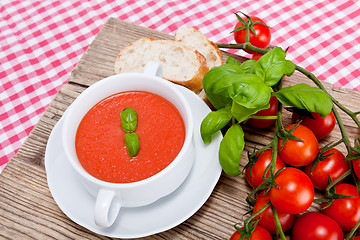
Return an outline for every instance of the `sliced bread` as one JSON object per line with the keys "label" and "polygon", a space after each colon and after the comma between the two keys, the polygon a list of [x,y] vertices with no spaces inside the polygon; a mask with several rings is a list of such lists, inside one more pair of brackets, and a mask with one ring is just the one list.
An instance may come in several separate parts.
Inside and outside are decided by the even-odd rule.
{"label": "sliced bread", "polygon": [[192,49],[180,42],[168,40],[158,40],[154,38],[146,37],[138,40],[132,43],[120,51],[115,62],[114,69],[116,74],[126,72],[143,72],[146,64],[150,61],[157,61],[162,64],[163,72],[163,78],[175,83],[182,85],[196,92],[202,91],[202,79],[204,75],[209,69],[207,66],[205,57],[197,51]]}
{"label": "sliced bread", "polygon": [[204,35],[196,29],[188,27],[183,27],[178,30],[175,34],[175,40],[184,44],[195,50],[199,51],[206,59],[208,68],[211,69],[212,67],[221,65],[223,63],[222,58],[222,54],[220,50],[215,43],[211,41]]}

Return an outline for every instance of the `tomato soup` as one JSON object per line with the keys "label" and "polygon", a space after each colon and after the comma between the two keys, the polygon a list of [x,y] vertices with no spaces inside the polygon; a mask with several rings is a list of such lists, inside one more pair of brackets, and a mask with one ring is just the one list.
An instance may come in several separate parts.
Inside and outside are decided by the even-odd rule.
{"label": "tomato soup", "polygon": [[[78,158],[84,169],[90,174],[96,178],[104,181],[116,183],[126,183],[139,181],[150,177],[156,174],[168,166],[174,159],[180,151],[184,143],[185,137],[185,127],[181,115],[172,103],[160,96],[152,93],[140,91],[130,91],[116,94],[102,100],[89,110],[82,120],[77,130],[75,146]],[[126,148],[124,140],[125,133],[122,128],[121,123],[120,112],[127,107],[133,108],[137,113],[137,127],[135,131],[139,137],[140,147],[139,151],[135,157],[130,157]]]}

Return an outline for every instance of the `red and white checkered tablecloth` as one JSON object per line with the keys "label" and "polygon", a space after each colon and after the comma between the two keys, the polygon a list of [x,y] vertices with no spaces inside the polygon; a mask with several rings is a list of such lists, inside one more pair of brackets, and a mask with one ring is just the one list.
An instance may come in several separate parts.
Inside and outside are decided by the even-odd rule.
{"label": "red and white checkered tablecloth", "polygon": [[[136,0],[126,1],[104,0],[76,1],[44,0],[0,0],[0,148],[0,172],[28,135],[60,88],[66,81],[74,67],[101,28],[111,16],[117,18],[166,33],[173,34],[180,27],[185,25],[197,28],[214,42],[234,42],[230,33],[237,20],[233,13],[240,10],[250,15],[255,15],[265,20],[272,28],[272,44],[285,48],[290,46],[287,58],[311,71],[321,80],[350,89],[360,90],[360,3],[355,0],[272,0],[235,1],[225,0],[155,0]],[[247,56],[242,50],[237,53]]]}

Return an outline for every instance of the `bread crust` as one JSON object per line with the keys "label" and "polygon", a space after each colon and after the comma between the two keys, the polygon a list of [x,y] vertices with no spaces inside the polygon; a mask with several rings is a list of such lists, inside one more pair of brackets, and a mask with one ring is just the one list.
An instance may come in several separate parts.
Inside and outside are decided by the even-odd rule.
{"label": "bread crust", "polygon": [[[119,52],[115,61],[114,68],[115,73],[118,74],[124,72],[128,72],[130,67],[132,67],[130,70],[132,71],[143,72],[144,62],[142,62],[142,66],[128,66],[132,64],[125,62],[131,57],[135,57],[137,53],[140,59],[142,52],[141,52],[145,46],[148,48],[155,48],[152,56],[147,56],[152,60],[162,62],[163,68],[164,73],[163,78],[172,82],[178,84],[182,85],[190,89],[195,92],[201,91],[202,87],[202,79],[204,75],[209,69],[208,69],[205,57],[197,51],[192,49],[186,45],[182,43],[176,41],[168,40],[159,40],[155,38],[149,37],[144,37],[130,44]],[[192,67],[197,69],[190,73],[178,79],[176,78],[172,78],[170,74],[166,74],[166,72],[169,72],[168,69],[164,69],[168,66],[166,62],[172,57],[167,55],[166,48],[180,48],[187,57],[191,56],[192,60],[196,64]],[[161,59],[157,54],[163,50],[164,58],[168,57],[168,59]],[[174,70],[182,74],[181,69]],[[177,64],[181,64],[181,60],[180,58]],[[161,48],[162,47],[165,49],[158,49]]]}
{"label": "bread crust", "polygon": [[[186,45],[192,48],[197,50],[203,55],[206,57],[206,53],[207,51],[212,53],[212,55],[216,57],[216,60],[206,59],[207,64],[209,69],[214,66],[218,66],[222,64],[223,64],[222,56],[222,52],[221,51],[215,43],[210,40],[202,33],[196,29],[194,28],[187,27],[183,27],[176,32],[174,37],[175,41],[183,42]],[[198,48],[198,47],[196,43],[198,43],[203,47]],[[200,48],[204,51],[202,53],[200,50]],[[191,37],[189,37],[189,36],[191,32]],[[188,39],[190,38],[195,38],[193,39]]]}
{"label": "bread crust", "polygon": [[[209,71],[209,68],[207,66],[206,60],[204,56],[196,50],[195,49],[195,54],[196,54],[198,59],[200,63],[200,66],[197,71],[194,75],[193,78],[185,82],[176,82],[174,83],[178,83],[188,88],[196,93],[200,92],[203,88],[202,82],[204,74]],[[169,79],[167,80],[171,81],[173,80]]]}

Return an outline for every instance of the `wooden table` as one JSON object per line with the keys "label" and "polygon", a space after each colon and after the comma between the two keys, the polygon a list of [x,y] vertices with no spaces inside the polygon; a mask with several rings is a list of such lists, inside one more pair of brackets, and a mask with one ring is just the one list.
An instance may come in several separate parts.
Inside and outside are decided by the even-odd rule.
{"label": "wooden table", "polygon": [[[110,238],[95,234],[71,221],[57,206],[50,193],[47,183],[44,165],[44,156],[48,138],[54,126],[61,117],[65,110],[84,89],[93,83],[101,79],[114,74],[113,64],[120,49],[141,37],[148,36],[164,39],[172,39],[172,36],[127,23],[117,19],[111,18],[104,26],[77,65],[68,79],[68,83],[64,84],[40,120],[30,134],[27,139],[0,176],[0,238],[9,239],[108,239]],[[146,237],[143,239],[228,239],[234,230],[233,225],[244,220],[244,213],[250,209],[245,200],[247,193],[251,190],[244,180],[244,176],[232,177],[223,174],[209,199],[197,213],[180,225],[163,233]],[[359,110],[360,93],[345,89],[332,88],[330,84],[325,84],[331,94],[351,110]],[[254,146],[260,147],[272,140],[272,129],[255,131],[246,129],[246,150],[252,150]],[[356,137],[360,137],[360,129],[356,128],[352,120],[341,112],[351,141]],[[285,86],[309,81],[301,75],[296,73],[284,81]],[[340,135],[338,127],[330,136],[320,143],[321,145],[339,139]],[[245,150],[240,164],[245,165],[247,161]],[[285,111],[284,122],[288,122],[289,116]],[[231,55],[241,61],[246,59],[237,56]],[[224,60],[231,54],[224,52]],[[343,146],[338,149],[346,152]]]}

